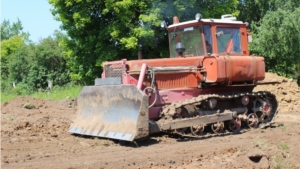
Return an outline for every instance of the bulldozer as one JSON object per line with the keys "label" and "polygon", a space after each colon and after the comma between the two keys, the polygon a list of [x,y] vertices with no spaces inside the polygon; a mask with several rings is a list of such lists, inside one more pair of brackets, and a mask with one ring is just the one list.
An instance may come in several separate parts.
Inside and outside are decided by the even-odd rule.
{"label": "bulldozer", "polygon": [[175,16],[171,25],[167,26],[164,21],[161,26],[168,31],[170,58],[144,59],[130,60],[124,59],[117,61],[103,62],[103,72],[100,78],[95,78],[95,85],[83,87],[77,98],[76,118],[72,122],[69,129],[69,133],[128,141],[132,141],[146,138],[151,134],[164,132],[185,137],[202,137],[206,135],[233,133],[254,128],[270,125],[276,116],[278,104],[275,95],[267,91],[253,92],[254,86],[274,83],[263,81],[265,77],[265,63],[263,57],[250,55],[248,45],[252,38],[247,28],[248,24],[238,20],[231,15],[224,15],[219,19],[205,19],[198,13],[193,20],[182,22]]}

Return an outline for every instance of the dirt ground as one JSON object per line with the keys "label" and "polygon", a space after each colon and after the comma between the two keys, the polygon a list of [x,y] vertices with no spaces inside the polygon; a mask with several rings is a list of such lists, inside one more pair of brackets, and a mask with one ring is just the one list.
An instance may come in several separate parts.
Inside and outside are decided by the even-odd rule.
{"label": "dirt ground", "polygon": [[133,143],[90,137],[75,136],[67,132],[69,126],[75,115],[73,110],[74,100],[69,99],[57,101],[52,101],[37,99],[26,97],[20,97],[6,103],[1,104],[1,168],[66,168],[71,169],[80,168],[179,168],[177,169],[201,168],[300,168],[300,151],[299,147],[300,133],[300,89],[296,83],[291,80],[280,77],[268,73],[266,80],[276,80],[281,82],[281,84],[260,86],[255,89],[257,91],[265,90],[273,92],[276,95],[279,102],[279,112],[274,124],[270,127],[265,129],[254,129],[242,134],[229,135],[203,139],[177,138],[163,134],[150,136],[150,139],[143,142],[133,142]]}

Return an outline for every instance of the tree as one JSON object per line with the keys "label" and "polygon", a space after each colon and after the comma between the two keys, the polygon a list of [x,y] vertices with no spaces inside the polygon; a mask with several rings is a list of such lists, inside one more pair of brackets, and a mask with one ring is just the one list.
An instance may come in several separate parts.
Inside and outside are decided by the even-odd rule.
{"label": "tree", "polygon": [[238,16],[239,20],[246,21],[254,25],[259,26],[260,22],[259,21],[265,16],[267,12],[271,11],[275,11],[280,8],[281,9],[289,11],[293,11],[296,8],[300,7],[300,1],[298,0],[263,0],[265,1],[257,0],[240,0],[237,8],[240,12]]}
{"label": "tree", "polygon": [[113,60],[121,58],[131,58],[128,56],[133,56],[130,50],[126,49],[126,46],[130,46],[131,41],[125,44],[125,40],[121,41],[122,38],[130,36],[132,34],[132,30],[138,23],[138,17],[145,7],[145,2],[136,0],[131,0],[119,2],[116,2],[108,0],[104,1],[100,0],[95,1],[83,0],[76,1],[74,0],[48,0],[54,7],[52,12],[56,18],[62,22],[62,27],[67,33],[70,38],[63,39],[62,45],[66,48],[65,56],[68,62],[68,65],[72,71],[71,76],[73,80],[80,81],[87,83],[91,83],[95,77],[100,76],[102,61],[109,60]]}
{"label": "tree", "polygon": [[247,21],[249,23],[256,23],[262,19],[265,13],[264,12],[263,13],[264,9],[262,10],[259,5],[258,5],[256,0],[240,0],[238,7],[239,12],[240,10],[239,17],[238,15],[239,20],[243,21]]}
{"label": "tree", "polygon": [[22,33],[23,28],[20,20],[18,18],[17,22],[10,24],[9,20],[5,20],[0,24],[1,36],[1,40],[0,44],[1,48],[1,57],[0,55],[1,63],[1,77],[2,81],[3,79],[8,77],[8,66],[7,66],[9,58],[7,57],[13,53],[18,50],[21,46],[25,44],[25,38],[29,35],[23,32]]}
{"label": "tree", "polygon": [[24,37],[22,36],[16,36],[18,35],[11,37],[8,39],[1,41],[1,59],[6,59],[6,57],[16,51],[23,45],[24,45]]}
{"label": "tree", "polygon": [[101,71],[101,66],[103,61],[118,60],[124,58],[136,60],[139,42],[143,47],[143,58],[168,57],[168,44],[166,32],[159,27],[162,20],[166,20],[168,23],[172,23],[172,17],[177,14],[182,21],[194,19],[195,14],[200,12],[207,17],[219,17],[223,14],[228,13],[238,14],[237,8],[238,0],[211,0],[207,1],[199,0],[189,0],[183,1],[165,0],[161,1],[153,0],[142,1],[136,0],[119,0],[115,1],[107,0],[48,0],[53,7],[52,13],[56,19],[62,22],[62,29],[66,31],[69,38],[63,40],[62,44],[66,49],[65,56],[67,63],[71,70],[71,79],[90,84],[93,82],[94,78],[100,75]]}
{"label": "tree", "polygon": [[9,20],[5,20],[0,24],[1,36],[1,41],[6,40],[14,36],[23,36],[27,38],[29,37],[29,33],[27,33],[23,32],[23,27],[21,21],[18,19],[17,18],[17,22],[13,22],[11,25]]}
{"label": "tree", "polygon": [[66,66],[66,61],[63,57],[63,49],[59,44],[62,40],[68,38],[61,32],[55,30],[54,37],[43,38],[37,43],[33,43],[28,40],[29,33],[23,33],[23,29],[20,19],[15,23],[9,24],[11,23],[5,19],[1,25],[1,91],[11,91],[13,81],[19,87],[26,90],[29,93],[38,88],[43,88],[47,87],[47,80],[53,80],[55,85],[63,85],[70,82],[69,71]]}
{"label": "tree", "polygon": [[43,39],[37,44],[32,43],[27,45],[22,46],[18,51],[14,53],[10,56],[9,69],[9,80],[20,84],[29,92],[39,88],[47,88],[48,80],[52,80],[55,85],[64,85],[70,81],[69,76],[69,72],[66,66],[66,62],[63,56],[63,51],[61,47],[59,47],[59,39],[64,35],[57,31],[54,38],[50,37]]}
{"label": "tree", "polygon": [[261,26],[256,28],[257,34],[254,34],[254,40],[250,47],[252,51],[260,55],[265,56],[268,70],[283,75],[287,77],[291,77],[295,73],[294,70],[299,71],[300,67],[300,27],[299,29],[300,21],[300,9],[299,7],[292,11],[290,9],[286,10],[280,8],[275,11],[268,11],[267,13],[260,22]]}

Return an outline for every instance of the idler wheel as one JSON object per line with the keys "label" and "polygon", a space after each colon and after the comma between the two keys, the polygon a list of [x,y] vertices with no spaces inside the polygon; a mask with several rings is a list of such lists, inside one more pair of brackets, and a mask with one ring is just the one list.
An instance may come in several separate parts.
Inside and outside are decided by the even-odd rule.
{"label": "idler wheel", "polygon": [[228,126],[230,130],[234,132],[238,132],[240,130],[241,126],[241,120],[237,119],[233,120],[230,120]]}
{"label": "idler wheel", "polygon": [[196,136],[201,135],[205,134],[204,133],[205,125],[201,124],[196,126],[191,126],[190,129],[192,134]]}
{"label": "idler wheel", "polygon": [[271,115],[272,110],[272,106],[269,100],[267,99],[269,98],[265,98],[265,100],[261,98],[256,98],[253,102],[253,107],[252,109],[254,113],[256,113],[257,116],[259,121],[260,122],[264,123],[271,120],[272,114]]}
{"label": "idler wheel", "polygon": [[250,113],[247,117],[247,123],[248,127],[253,128],[257,128],[258,126],[259,120],[256,114],[254,113]]}
{"label": "idler wheel", "polygon": [[222,133],[224,129],[224,122],[219,122],[211,124],[211,128],[214,133]]}

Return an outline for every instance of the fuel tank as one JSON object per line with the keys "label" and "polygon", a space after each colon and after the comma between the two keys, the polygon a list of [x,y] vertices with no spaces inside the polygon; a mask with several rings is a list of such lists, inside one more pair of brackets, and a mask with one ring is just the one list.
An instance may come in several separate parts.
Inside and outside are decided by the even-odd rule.
{"label": "fuel tank", "polygon": [[206,83],[215,83],[226,82],[230,84],[234,82],[247,82],[252,81],[254,82],[265,79],[265,65],[264,58],[262,57],[258,57],[252,56],[248,57],[242,56],[211,56],[209,57],[204,57],[203,62],[203,67],[206,71],[205,76],[204,74],[205,79],[204,79]]}

